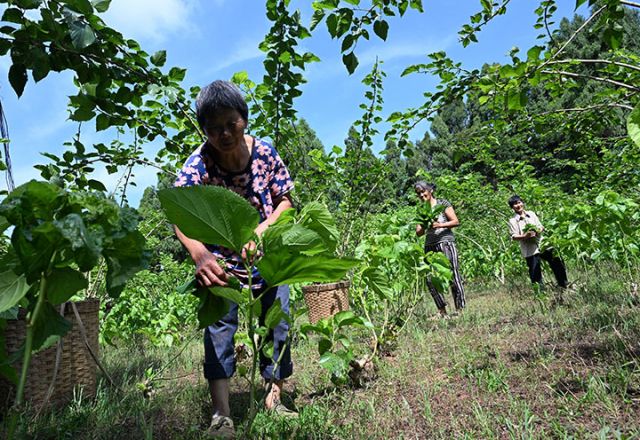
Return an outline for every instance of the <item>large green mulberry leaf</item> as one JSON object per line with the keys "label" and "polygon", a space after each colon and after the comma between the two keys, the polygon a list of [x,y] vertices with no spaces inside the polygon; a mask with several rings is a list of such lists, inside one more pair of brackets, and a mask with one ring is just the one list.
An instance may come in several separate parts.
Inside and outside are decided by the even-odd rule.
{"label": "large green mulberry leaf", "polygon": [[334,252],[339,239],[339,233],[334,220],[326,206],[318,202],[312,202],[303,207],[299,215],[301,225],[319,234],[322,238],[329,252]]}
{"label": "large green mulberry leaf", "polygon": [[12,269],[5,269],[0,274],[0,312],[8,310],[17,304],[22,299],[29,289],[30,286],[27,283],[24,275],[17,275]]}
{"label": "large green mulberry leaf", "polygon": [[326,253],[329,251],[322,237],[314,231],[300,225],[292,224],[270,226],[263,236],[264,252],[267,256],[273,252],[278,252],[281,248],[285,247],[291,252],[299,253],[310,256],[322,253]]}
{"label": "large green mulberry leaf", "polygon": [[344,258],[338,258],[326,255],[305,256],[301,254],[291,252],[284,248],[279,251],[264,255],[257,264],[259,272],[269,286],[274,286],[304,282],[334,282],[343,278],[348,270],[360,263],[358,259]]}
{"label": "large green mulberry leaf", "polygon": [[213,186],[193,186],[167,189],[159,191],[158,195],[161,204],[170,222],[176,225],[186,236],[204,243],[224,246],[240,253],[242,248],[253,236],[253,232],[259,222],[259,215],[256,209],[245,200],[236,194],[224,188]]}

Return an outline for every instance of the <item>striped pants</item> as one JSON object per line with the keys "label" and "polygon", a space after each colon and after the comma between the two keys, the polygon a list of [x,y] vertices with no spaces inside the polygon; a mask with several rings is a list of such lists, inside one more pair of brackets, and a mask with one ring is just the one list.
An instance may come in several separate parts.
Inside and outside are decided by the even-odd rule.
{"label": "striped pants", "polygon": [[[452,241],[446,242],[447,241],[434,244],[429,244],[425,246],[425,251],[438,252],[442,252],[450,260],[453,277],[451,284],[452,292],[454,300],[455,308],[459,310],[465,308],[465,300],[463,284],[459,269],[458,254],[455,242]],[[446,303],[442,293],[439,292],[432,283],[430,277],[427,281],[429,289],[438,309],[441,310],[446,307]]]}

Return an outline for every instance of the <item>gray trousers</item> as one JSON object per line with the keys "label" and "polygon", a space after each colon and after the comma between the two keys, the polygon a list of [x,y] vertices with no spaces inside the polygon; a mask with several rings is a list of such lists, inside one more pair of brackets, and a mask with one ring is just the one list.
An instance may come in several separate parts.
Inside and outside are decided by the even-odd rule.
{"label": "gray trousers", "polygon": [[[439,252],[444,253],[451,263],[451,269],[453,273],[453,278],[451,284],[452,293],[456,310],[462,310],[465,306],[465,300],[463,282],[459,271],[458,254],[455,242],[451,241],[447,241],[434,244],[427,244],[424,251]],[[430,292],[439,310],[444,309],[447,305],[443,296],[435,287],[429,277],[427,281]]]}

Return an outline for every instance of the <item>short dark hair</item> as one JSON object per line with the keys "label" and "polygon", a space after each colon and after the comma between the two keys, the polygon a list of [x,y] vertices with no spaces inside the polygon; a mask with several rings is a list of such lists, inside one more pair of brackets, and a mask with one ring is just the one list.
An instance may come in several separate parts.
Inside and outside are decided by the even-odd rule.
{"label": "short dark hair", "polygon": [[523,202],[522,198],[518,195],[513,194],[508,200],[508,203],[510,208],[513,208],[514,205],[519,202]]}
{"label": "short dark hair", "polygon": [[432,192],[436,190],[436,184],[432,183],[428,183],[424,181],[416,181],[414,185],[414,189],[422,191],[426,190]]}
{"label": "short dark hair", "polygon": [[248,122],[248,107],[241,92],[236,85],[228,81],[221,80],[217,80],[202,88],[196,97],[196,108],[197,120],[201,128],[204,128],[206,121],[222,109],[230,109],[238,111],[245,123]]}

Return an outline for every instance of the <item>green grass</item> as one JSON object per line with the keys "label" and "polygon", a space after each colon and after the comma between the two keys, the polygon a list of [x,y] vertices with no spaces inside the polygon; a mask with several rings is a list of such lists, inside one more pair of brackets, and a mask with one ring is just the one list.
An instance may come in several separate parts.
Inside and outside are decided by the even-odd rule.
{"label": "green grass", "polygon": [[[563,296],[563,305],[558,305],[558,293],[551,290],[542,304],[526,283],[510,288],[469,283],[468,308],[463,316],[449,321],[428,321],[425,316],[435,311],[430,297],[425,297],[425,306],[399,337],[396,348],[390,355],[377,360],[377,378],[358,389],[333,386],[327,374],[319,365],[314,340],[300,340],[294,348],[295,374],[286,386],[288,402],[301,412],[298,420],[281,419],[260,411],[247,438],[321,439],[454,438],[512,439],[557,438],[640,438],[640,306],[626,284],[613,278],[594,283],[579,283],[579,289]],[[20,438],[57,439],[148,439],[201,439],[208,424],[210,407],[206,384],[202,377],[200,336],[195,337],[173,363],[162,372],[161,378],[148,382],[144,392],[138,384],[148,378],[147,369],[157,372],[175,356],[180,348],[139,350],[125,347],[103,347],[103,361],[118,388],[110,387],[102,378],[96,399],[77,398],[67,407],[35,417],[29,410],[22,414]],[[236,377],[232,383],[232,414],[241,434],[248,402],[247,381]]]}

